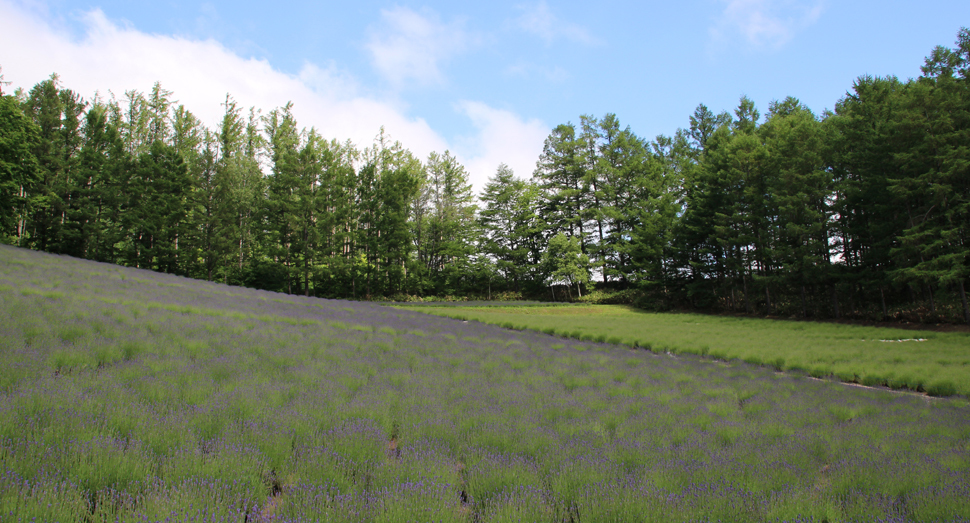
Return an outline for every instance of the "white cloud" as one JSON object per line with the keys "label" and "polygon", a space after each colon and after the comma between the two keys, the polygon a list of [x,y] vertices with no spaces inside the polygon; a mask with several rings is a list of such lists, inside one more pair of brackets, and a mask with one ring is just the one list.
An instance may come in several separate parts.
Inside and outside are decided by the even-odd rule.
{"label": "white cloud", "polygon": [[243,108],[253,106],[266,112],[291,100],[300,126],[314,127],[325,137],[351,140],[360,145],[369,145],[381,126],[420,156],[448,145],[423,119],[408,117],[393,103],[359,95],[355,80],[332,64],[324,68],[307,63],[297,77],[277,71],[265,60],[242,58],[214,40],[195,40],[179,37],[148,34],[110,22],[99,9],[83,14],[84,36],[74,41],[64,32],[53,29],[39,18],[0,0],[0,61],[6,80],[27,89],[56,71],[64,85],[90,99],[97,90],[104,96],[109,90],[119,96],[128,89],[148,91],[156,80],[206,124],[213,127],[219,122],[223,109],[219,104],[229,92]]}
{"label": "white cloud", "polygon": [[127,90],[149,91],[156,80],[208,126],[215,128],[224,112],[220,104],[229,92],[244,109],[253,106],[266,112],[291,100],[299,126],[314,127],[324,138],[349,139],[360,146],[369,146],[381,127],[422,160],[432,151],[451,149],[470,172],[477,192],[501,161],[507,163],[521,176],[530,176],[549,128],[535,120],[525,120],[510,111],[493,109],[479,102],[461,102],[456,111],[471,120],[479,134],[460,138],[452,145],[423,119],[406,115],[399,103],[364,95],[356,79],[332,62],[322,67],[308,62],[296,76],[275,70],[268,61],[241,57],[216,40],[147,34],[108,19],[99,9],[82,15],[83,36],[72,38],[68,29],[51,27],[41,15],[0,0],[0,65],[5,80],[12,83],[4,91],[19,87],[27,89],[57,72],[64,87],[74,90],[89,100],[98,92],[105,97],[109,90],[120,97]]}
{"label": "white cloud", "polygon": [[523,30],[539,37],[548,45],[561,38],[588,45],[599,45],[599,40],[594,37],[582,26],[562,20],[553,14],[545,0],[541,0],[533,5],[527,5],[517,6],[524,12],[513,21],[514,25]]}
{"label": "white cloud", "polygon": [[825,7],[821,0],[802,1],[798,0],[722,0],[726,5],[719,20],[711,30],[711,35],[714,41],[724,41],[735,35],[741,36],[749,45],[759,48],[779,48],[792,39],[797,32],[814,23],[821,15]]}
{"label": "white cloud", "polygon": [[499,164],[504,163],[512,169],[518,177],[525,178],[531,177],[545,140],[550,131],[548,126],[536,119],[525,120],[511,111],[493,108],[481,102],[463,101],[458,104],[458,110],[471,119],[478,132],[473,136],[459,141],[457,151],[459,158],[469,158],[464,162],[476,191],[480,192],[489,177],[495,174]]}
{"label": "white cloud", "polygon": [[444,76],[439,68],[441,64],[475,43],[476,38],[465,32],[460,21],[445,24],[431,11],[421,14],[404,7],[381,11],[381,25],[370,30],[370,38],[366,46],[370,53],[374,67],[393,84],[398,87],[410,80],[420,85],[430,85],[444,83]]}

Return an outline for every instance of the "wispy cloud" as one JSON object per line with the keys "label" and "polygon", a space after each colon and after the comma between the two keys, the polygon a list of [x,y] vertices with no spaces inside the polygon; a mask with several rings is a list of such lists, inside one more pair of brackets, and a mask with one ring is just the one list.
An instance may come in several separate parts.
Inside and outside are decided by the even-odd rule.
{"label": "wispy cloud", "polygon": [[452,57],[466,50],[477,42],[477,38],[464,30],[463,21],[442,22],[436,14],[430,11],[419,13],[405,7],[398,7],[381,11],[381,22],[370,30],[370,36],[366,46],[371,55],[374,67],[395,86],[399,87],[410,81],[422,85],[444,84],[445,79],[440,66]]}
{"label": "wispy cloud", "polygon": [[559,39],[563,39],[587,45],[598,45],[602,42],[590,34],[588,30],[577,24],[562,20],[552,12],[545,0],[540,0],[539,3],[517,6],[523,13],[513,20],[513,26],[539,37],[548,45]]}
{"label": "wispy cloud", "polygon": [[710,31],[712,39],[715,43],[722,43],[735,37],[739,37],[752,47],[766,49],[776,49],[786,44],[801,30],[816,22],[824,10],[824,0],[803,1],[799,0],[722,0],[726,5],[719,19]]}
{"label": "wispy cloud", "polygon": [[217,40],[143,33],[127,24],[110,21],[101,10],[95,9],[80,16],[80,37],[61,23],[56,27],[35,11],[0,0],[0,64],[5,81],[13,83],[4,92],[20,86],[27,89],[57,72],[64,87],[74,90],[89,100],[98,92],[104,97],[110,91],[119,95],[130,89],[148,91],[156,80],[173,92],[175,98],[211,128],[217,126],[224,109],[219,104],[229,92],[243,108],[252,106],[267,111],[291,101],[300,126],[315,127],[324,137],[350,141],[367,147],[381,127],[422,159],[432,151],[451,149],[468,169],[478,189],[502,161],[524,176],[530,174],[549,129],[539,121],[526,119],[510,111],[494,109],[481,102],[463,101],[454,109],[472,122],[475,132],[468,136],[449,139],[432,128],[425,119],[407,114],[396,100],[367,93],[354,76],[332,61],[322,66],[307,62],[296,76],[281,72],[264,59],[244,58]]}
{"label": "wispy cloud", "polygon": [[383,125],[392,136],[406,138],[405,145],[420,155],[447,148],[447,141],[430,127],[424,119],[406,115],[394,101],[377,98],[361,93],[355,78],[332,63],[322,67],[307,62],[297,76],[283,73],[263,59],[244,58],[218,41],[145,33],[110,20],[98,9],[82,14],[83,36],[75,39],[65,31],[52,27],[43,19],[0,0],[0,60],[6,80],[26,89],[56,72],[64,85],[90,100],[97,90],[105,97],[110,91],[118,95],[132,89],[148,91],[156,80],[207,125],[214,127],[220,120],[223,109],[219,104],[228,92],[244,107],[254,106],[265,111],[292,101],[295,114],[302,126],[315,127],[323,136],[368,145]]}
{"label": "wispy cloud", "polygon": [[462,101],[457,106],[458,111],[470,118],[477,131],[474,135],[457,141],[456,148],[460,156],[468,159],[466,164],[473,184],[476,190],[481,190],[489,177],[495,173],[499,164],[505,163],[520,177],[527,178],[531,176],[545,140],[550,130],[548,126],[536,119],[524,119],[511,111],[495,108],[481,102],[471,101]]}

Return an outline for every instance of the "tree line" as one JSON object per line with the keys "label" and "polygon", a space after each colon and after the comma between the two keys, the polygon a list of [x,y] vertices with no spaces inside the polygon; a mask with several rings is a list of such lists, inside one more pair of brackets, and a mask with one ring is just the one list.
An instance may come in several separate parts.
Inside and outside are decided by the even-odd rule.
{"label": "tree line", "polygon": [[638,136],[612,113],[554,127],[529,179],[500,164],[479,195],[473,194],[466,169],[448,151],[419,158],[381,131],[369,147],[331,140],[298,125],[289,104],[263,114],[226,96],[222,120],[214,130],[206,127],[157,82],[148,94],[130,90],[121,98],[85,100],[53,76],[29,89],[0,95],[0,238],[6,243],[90,259],[308,296],[359,298],[425,296],[527,296],[572,300],[593,291],[658,309],[683,308],[808,317],[851,317],[970,321],[966,290],[970,269],[970,30],[960,29],[955,48],[937,47],[926,60],[917,79],[861,76],[832,110],[818,115],[792,96],[771,103],[764,117],[746,96],[730,114],[698,105],[686,128],[649,140]]}

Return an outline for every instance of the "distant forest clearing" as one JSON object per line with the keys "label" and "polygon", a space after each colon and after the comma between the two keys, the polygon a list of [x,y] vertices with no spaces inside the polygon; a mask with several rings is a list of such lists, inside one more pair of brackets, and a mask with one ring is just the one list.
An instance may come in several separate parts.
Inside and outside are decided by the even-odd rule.
{"label": "distant forest clearing", "polygon": [[[441,522],[860,521],[955,521],[970,518],[970,410],[965,399],[934,399],[815,380],[737,361],[715,362],[597,342],[590,320],[613,326],[643,313],[565,314],[584,311],[563,306],[554,317],[588,333],[576,340],[439,317],[367,303],[315,299],[204,282],[0,245],[0,389],[0,518],[4,521]],[[730,341],[748,332],[762,350],[772,342],[797,349],[800,337],[822,340],[863,331],[889,336],[892,331],[820,326],[776,340],[772,322],[671,315],[654,318],[657,339],[681,340],[676,347],[691,347],[690,331],[723,331]],[[951,342],[939,337],[920,345],[944,352]],[[869,350],[889,349],[890,344],[866,343]]]}

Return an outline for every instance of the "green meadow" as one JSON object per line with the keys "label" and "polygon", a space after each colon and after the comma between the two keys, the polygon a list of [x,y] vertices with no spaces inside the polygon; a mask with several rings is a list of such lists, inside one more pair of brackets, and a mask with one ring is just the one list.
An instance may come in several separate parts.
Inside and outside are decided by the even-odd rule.
{"label": "green meadow", "polygon": [[534,330],[568,338],[635,346],[663,353],[700,355],[722,360],[741,360],[748,363],[773,367],[777,370],[805,373],[818,378],[832,378],[846,382],[924,392],[937,396],[970,395],[970,333],[938,332],[813,322],[775,320],[682,313],[652,313],[621,305],[519,307],[510,305],[505,307],[401,307],[417,311],[464,320],[472,320],[518,330]]}

